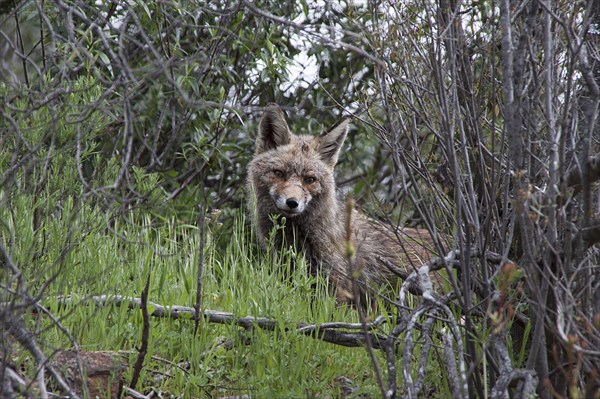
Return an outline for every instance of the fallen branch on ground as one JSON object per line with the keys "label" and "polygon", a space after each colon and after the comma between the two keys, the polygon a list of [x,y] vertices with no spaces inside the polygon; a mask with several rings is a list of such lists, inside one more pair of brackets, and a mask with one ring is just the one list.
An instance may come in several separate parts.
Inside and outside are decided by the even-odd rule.
{"label": "fallen branch on ground", "polygon": [[[289,328],[307,336],[345,347],[361,347],[365,345],[366,340],[362,323],[347,323],[337,322],[318,324],[311,324],[299,322]],[[200,313],[205,321],[211,323],[235,325],[248,329],[257,327],[263,330],[272,331],[276,329],[279,324],[278,320],[263,317],[245,316],[237,316],[232,313],[209,310],[204,310]],[[91,301],[98,305],[104,306],[109,305],[126,306],[130,309],[142,309],[142,298],[113,295],[97,295],[78,298],[70,296],[58,299],[60,304],[74,304],[78,299],[82,304],[86,301]],[[196,320],[196,308],[175,305],[167,307],[148,301],[148,307],[152,310],[149,314],[154,317],[163,318]],[[385,318],[379,316],[375,321],[367,324],[368,334],[374,348],[382,350],[387,338],[373,331],[385,322]],[[350,332],[345,330],[355,330],[358,332]]]}

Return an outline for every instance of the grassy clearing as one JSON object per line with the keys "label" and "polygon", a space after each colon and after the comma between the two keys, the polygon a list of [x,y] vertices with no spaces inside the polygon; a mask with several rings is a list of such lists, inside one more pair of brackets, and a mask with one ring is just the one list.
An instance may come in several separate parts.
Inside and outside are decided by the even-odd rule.
{"label": "grassy clearing", "polygon": [[[309,276],[304,261],[297,257],[295,269],[291,267],[293,251],[284,251],[279,265],[273,264],[270,256],[257,255],[243,216],[238,216],[232,237],[224,251],[217,251],[213,238],[219,226],[210,223],[207,240],[203,303],[205,308],[230,312],[242,316],[262,316],[277,319],[281,324],[272,332],[257,330],[247,332],[235,326],[202,323],[198,334],[194,337],[194,321],[188,320],[152,319],[149,352],[142,376],[143,390],[153,388],[178,397],[215,397],[248,393],[253,397],[338,397],[338,377],[345,376],[361,386],[356,395],[378,396],[379,392],[368,356],[364,349],[339,347],[288,331],[286,327],[296,322],[358,321],[355,312],[349,309],[336,308],[333,297],[326,292],[324,281]],[[148,273],[152,276],[149,300],[166,306],[175,305],[194,306],[199,237],[197,226],[180,224],[171,219],[158,224],[148,217],[133,214],[107,222],[106,215],[95,208],[63,199],[52,204],[31,196],[22,195],[9,201],[13,206],[0,209],[0,219],[8,222],[1,235],[5,243],[11,242],[11,257],[23,271],[31,293],[44,289],[44,303],[59,319],[74,341],[45,316],[30,316],[28,322],[39,335],[39,341],[49,355],[56,348],[71,348],[75,341],[83,350],[119,350],[130,353],[129,365],[133,363],[140,338],[142,322],[141,311],[112,306],[96,306],[90,303],[78,303],[72,306],[58,306],[56,297],[60,295],[83,296],[93,294],[111,294],[139,296]],[[231,351],[218,346],[225,339],[234,344]],[[186,366],[186,370],[173,366],[180,363]],[[27,356],[23,355],[20,361],[27,364]]]}

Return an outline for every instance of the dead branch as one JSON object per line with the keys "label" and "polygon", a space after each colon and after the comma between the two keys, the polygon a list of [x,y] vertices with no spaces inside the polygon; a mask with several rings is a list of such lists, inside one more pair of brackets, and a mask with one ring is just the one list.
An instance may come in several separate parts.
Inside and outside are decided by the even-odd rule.
{"label": "dead branch", "polygon": [[513,397],[535,397],[538,380],[535,370],[517,369],[513,369],[511,365],[510,355],[505,343],[505,338],[500,334],[493,334],[492,339],[493,346],[497,353],[499,362],[500,376],[491,391],[490,396],[493,399],[502,399],[508,397],[508,386],[514,381],[521,381],[519,388],[519,392]]}
{"label": "dead branch", "polygon": [[385,386],[380,368],[375,355],[372,341],[369,337],[364,304],[360,304],[361,298],[358,279],[354,276],[360,275],[360,271],[356,270],[356,266],[354,261],[352,249],[355,245],[352,239],[352,231],[351,226],[352,212],[354,208],[354,202],[351,197],[347,199],[346,210],[346,223],[345,230],[346,236],[345,240],[346,252],[346,257],[348,272],[351,281],[352,291],[360,321],[363,328],[363,332],[365,337],[365,346],[373,367],[383,397],[388,398],[392,396],[389,391]]}
{"label": "dead branch", "polygon": [[205,257],[204,253],[205,239],[205,209],[203,205],[199,205],[199,216],[198,220],[199,230],[199,240],[197,272],[197,277],[196,300],[194,306],[196,313],[196,317],[194,329],[194,335],[197,335],[200,321],[200,313],[202,301],[202,289],[203,285],[202,283]]}
{"label": "dead branch", "polygon": [[[48,361],[48,359],[43,352],[38,346],[32,333],[26,329],[21,320],[13,318],[7,322],[9,323],[3,323],[7,329],[8,333],[24,348],[31,354],[38,368],[36,379],[39,385],[42,382],[44,371],[47,371],[54,380],[62,392],[63,392],[72,398],[79,398],[55,367]],[[41,394],[44,395],[43,391]]]}
{"label": "dead branch", "polygon": [[149,395],[145,395],[128,387],[123,387],[124,392],[130,397],[134,398],[135,399],[150,399],[154,397],[153,393],[152,391]]}
{"label": "dead branch", "polygon": [[3,370],[2,391],[0,391],[6,397],[17,397],[25,391],[30,384],[30,383],[26,381],[10,366],[1,362],[0,363]]}
{"label": "dead branch", "polygon": [[[403,375],[410,397],[417,397],[422,389],[426,371],[423,365],[427,364],[433,324],[437,320],[442,320],[437,314],[445,316],[443,320],[450,327],[450,333],[443,335],[446,349],[452,351],[454,341],[458,353],[456,357],[459,363],[460,373],[456,372],[457,368],[455,356],[447,352],[444,358],[447,362],[447,369],[455,372],[450,374],[453,398],[467,397],[467,388],[466,367],[464,363],[464,352],[458,324],[451,310],[445,302],[448,298],[443,298],[434,291],[430,273],[431,269],[454,261],[460,252],[456,250],[450,252],[446,257],[427,262],[409,275],[402,285],[399,294],[398,307],[402,320],[399,325],[405,325],[406,335],[404,343],[402,356],[403,360]],[[421,353],[420,366],[415,383],[411,374],[411,368],[414,344],[413,339],[418,321],[421,317],[425,317],[424,327],[420,332],[425,341]],[[422,293],[423,301],[413,310],[409,312],[405,303],[408,292],[416,288]]]}
{"label": "dead branch", "polygon": [[[426,369],[429,361],[429,354],[432,347],[433,342],[433,329],[436,318],[430,317],[423,322],[423,327],[421,333],[423,337],[423,341],[422,348],[419,361],[419,370]],[[415,393],[417,397],[420,395],[425,385],[425,373],[419,373],[416,380],[415,385]]]}
{"label": "dead branch", "polygon": [[[410,397],[416,397],[423,389],[429,353],[433,340],[434,322],[441,319],[438,314],[450,315],[451,332],[442,332],[442,336],[445,340],[445,358],[447,362],[447,369],[455,372],[448,376],[453,398],[467,397],[466,377],[462,346],[456,322],[450,310],[443,302],[450,298],[441,298],[434,290],[434,286],[431,280],[430,272],[440,270],[446,267],[452,268],[460,256],[460,250],[452,250],[445,257],[433,259],[423,265],[406,276],[399,293],[399,299],[395,304],[399,310],[400,318],[389,337],[385,347],[390,391],[395,393],[397,388],[396,379],[397,372],[395,348],[401,333],[406,332],[406,337],[403,343],[403,363],[402,372]],[[424,341],[422,348],[416,382],[410,373],[414,345],[413,336],[418,329]],[[405,302],[408,292],[421,294],[423,301],[411,312]],[[459,354],[460,368],[460,375],[457,371],[457,366],[451,336],[456,341]],[[490,253],[490,257],[497,261],[499,255]],[[418,319],[425,316],[425,321],[420,326]],[[470,252],[478,257],[479,251],[474,250]]]}
{"label": "dead branch", "polygon": [[[34,334],[26,328],[21,316],[14,315],[12,311],[14,304],[6,303],[0,303],[0,327],[10,335],[27,351],[31,354],[37,367],[36,381],[42,397],[47,397],[47,392],[45,386],[45,370],[54,379],[60,390],[72,398],[79,398],[65,381],[63,377],[49,361],[44,353],[37,344]],[[10,256],[2,244],[0,246],[0,254],[2,262],[12,273],[18,282],[22,277],[22,273],[13,262]],[[24,302],[36,303],[37,299],[31,298],[25,290],[19,293]],[[19,283],[18,285],[21,289],[23,285]]]}
{"label": "dead branch", "polygon": [[[341,330],[362,330],[364,326],[360,323],[337,323],[311,324],[299,322],[288,328],[301,334],[330,343],[347,347],[363,347],[366,343],[365,333],[359,332],[355,333]],[[274,331],[279,324],[278,320],[263,317],[247,316],[237,316],[232,313],[204,309],[201,316],[206,322],[220,324],[236,325],[247,330],[257,327],[267,331]],[[152,309],[151,316],[159,318],[183,319],[195,321],[197,311],[192,307],[188,307],[175,305],[167,307],[149,301],[148,306]],[[142,309],[142,303],[141,298],[121,296],[99,295],[80,298],[81,302],[91,301],[100,306],[112,305],[117,306],[126,306],[130,309]],[[371,341],[373,348],[380,350],[384,349],[385,337],[375,332],[368,332],[368,337]],[[368,331],[374,331],[384,322],[384,318],[379,318],[365,326]],[[65,305],[75,305],[75,297],[59,298],[59,302]]]}
{"label": "dead branch", "polygon": [[150,325],[148,311],[148,295],[150,284],[150,274],[149,272],[145,286],[142,292],[141,300],[141,306],[143,321],[142,335],[140,348],[138,350],[138,355],[134,367],[130,387],[131,389],[135,389],[143,366],[145,357],[147,353],[148,346]]}

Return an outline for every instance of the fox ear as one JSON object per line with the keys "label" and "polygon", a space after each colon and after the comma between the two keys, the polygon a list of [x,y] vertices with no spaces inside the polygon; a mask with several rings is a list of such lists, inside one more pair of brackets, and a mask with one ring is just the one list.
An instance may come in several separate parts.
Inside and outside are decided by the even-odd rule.
{"label": "fox ear", "polygon": [[328,165],[332,167],[336,165],[341,147],[346,137],[350,119],[345,119],[328,131],[317,137],[318,145],[317,149],[321,157]]}
{"label": "fox ear", "polygon": [[283,145],[289,144],[291,139],[291,134],[285,119],[283,112],[277,104],[270,103],[267,107],[261,119],[259,126],[259,132],[256,144],[256,155]]}

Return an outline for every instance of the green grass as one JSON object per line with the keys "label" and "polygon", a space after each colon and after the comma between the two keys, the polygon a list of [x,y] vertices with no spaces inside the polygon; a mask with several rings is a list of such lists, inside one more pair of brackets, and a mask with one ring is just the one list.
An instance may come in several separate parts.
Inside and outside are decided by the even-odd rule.
{"label": "green grass", "polygon": [[[187,320],[152,319],[148,354],[139,388],[142,392],[152,387],[177,397],[217,397],[229,395],[248,394],[252,397],[338,397],[337,377],[345,376],[361,386],[356,395],[378,396],[380,392],[366,351],[361,348],[344,348],[303,336],[288,328],[298,322],[358,321],[356,313],[349,308],[337,308],[333,297],[326,292],[324,280],[309,276],[303,258],[297,258],[295,268],[290,267],[293,251],[285,251],[278,264],[273,264],[272,257],[257,251],[243,216],[238,216],[228,245],[223,251],[215,248],[214,239],[220,227],[209,222],[206,244],[203,306],[208,309],[230,312],[240,316],[261,316],[276,319],[279,323],[275,331],[244,331],[237,326],[201,323],[198,334],[194,336],[194,321]],[[15,264],[23,271],[30,293],[35,294],[44,287],[43,304],[50,309],[83,350],[117,350],[131,353],[128,363],[132,365],[135,359],[135,348],[140,345],[142,321],[141,311],[113,306],[97,306],[90,302],[76,303],[70,306],[58,306],[58,296],[67,294],[77,298],[93,294],[115,294],[139,297],[148,273],[151,278],[149,300],[166,306],[175,305],[194,306],[199,240],[198,227],[168,220],[155,223],[148,216],[131,214],[113,221],[111,230],[106,227],[106,215],[92,206],[75,202],[65,197],[60,200],[61,206],[31,195],[21,195],[7,201],[12,206],[0,209],[0,219],[6,222],[0,236]],[[71,348],[73,342],[48,318],[39,315],[26,321],[32,330],[39,331],[39,343],[49,355],[55,348]],[[227,339],[234,344],[230,351],[217,345]],[[190,368],[184,371],[172,365],[186,361]],[[382,354],[378,354],[381,364],[385,364]],[[171,377],[157,379],[158,374]],[[27,362],[25,353],[20,360]]]}
{"label": "green grass", "polygon": [[[72,86],[73,94],[61,109],[51,112],[45,107],[36,108],[19,120],[20,131],[0,141],[0,174],[8,184],[0,188],[0,244],[21,273],[18,278],[2,264],[0,275],[0,303],[20,302],[19,289],[39,300],[60,321],[60,326],[43,313],[23,312],[22,308],[13,309],[14,317],[22,317],[47,356],[59,349],[122,351],[129,365],[125,383],[129,381],[141,335],[143,312],[113,305],[101,306],[82,299],[90,295],[115,295],[140,297],[146,280],[150,276],[149,300],[165,306],[175,305],[192,306],[195,302],[199,241],[197,206],[204,188],[191,185],[176,199],[168,200],[164,180],[171,180],[170,172],[158,173],[131,165],[125,179],[119,180],[123,160],[103,145],[112,115],[106,115],[101,108],[87,108],[100,99],[101,91],[93,79],[83,78]],[[355,310],[337,307],[324,279],[311,277],[302,258],[286,247],[280,251],[276,262],[270,252],[257,249],[243,211],[224,208],[234,227],[220,227],[214,219],[207,223],[202,307],[243,316],[269,317],[279,322],[274,331],[244,330],[239,327],[202,322],[196,335],[193,320],[151,319],[149,350],[137,390],[157,389],[165,397],[219,397],[246,394],[256,398],[339,397],[339,377],[348,378],[360,387],[353,395],[357,397],[380,397],[373,366],[365,348],[346,348],[306,337],[292,328],[299,322],[318,324],[331,321],[358,322]],[[36,369],[28,352],[2,334],[1,346],[10,346],[12,363],[22,367],[31,381]],[[17,109],[28,110],[25,92],[22,100],[13,104]],[[438,388],[440,371],[432,370],[433,384]],[[67,295],[75,300],[67,307],[59,300]],[[386,363],[382,353],[376,355],[382,370]],[[9,133],[14,127],[0,121],[0,127]],[[232,344],[229,350],[220,345],[224,340]],[[0,84],[0,95],[11,91]],[[72,115],[86,115],[83,122]],[[175,366],[180,363],[190,366],[184,369]],[[25,163],[13,169],[21,159]]]}

